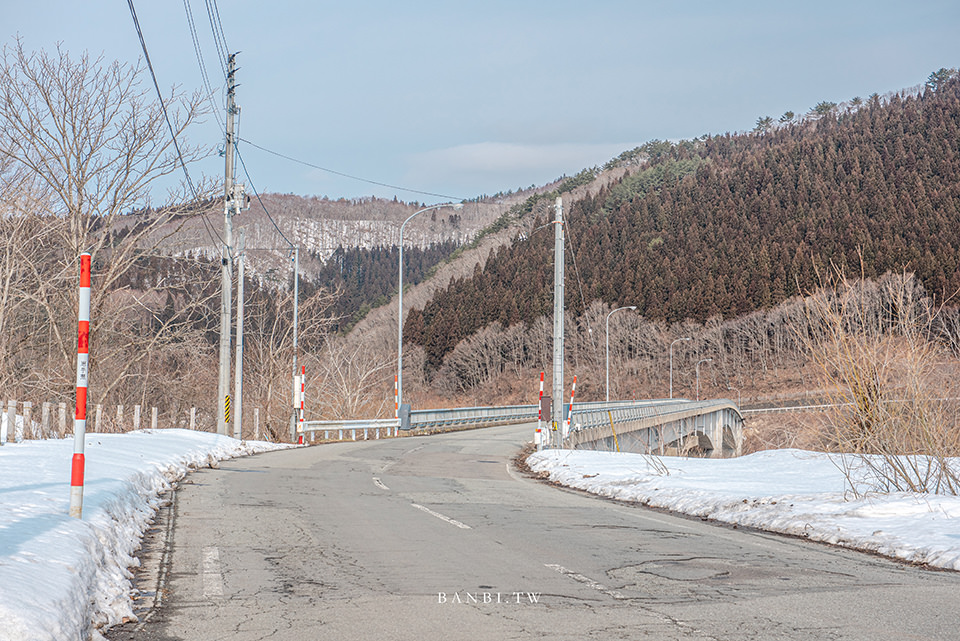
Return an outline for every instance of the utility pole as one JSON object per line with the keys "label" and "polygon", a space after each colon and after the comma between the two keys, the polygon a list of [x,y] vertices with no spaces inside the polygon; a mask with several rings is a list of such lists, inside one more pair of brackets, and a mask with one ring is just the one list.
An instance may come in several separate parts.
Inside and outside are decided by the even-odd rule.
{"label": "utility pole", "polygon": [[230,418],[230,372],[231,350],[232,240],[232,218],[235,206],[234,189],[234,118],[236,110],[235,103],[235,54],[230,54],[228,60],[225,153],[224,224],[224,243],[221,264],[222,287],[219,372],[217,420],[217,434],[227,435]]}
{"label": "utility pole", "polygon": [[294,265],[293,272],[293,365],[290,424],[291,442],[297,442],[297,433],[300,387],[298,383],[298,377],[300,373],[298,369],[298,310],[299,288],[298,284],[299,278],[299,246],[295,246],[293,260]]}
{"label": "utility pole", "polygon": [[244,292],[244,265],[245,261],[244,252],[245,247],[244,228],[239,228],[238,233],[237,255],[238,269],[237,298],[237,326],[234,389],[234,413],[233,438],[242,440],[242,386],[243,372],[242,368],[243,356]]}
{"label": "utility pole", "polygon": [[564,252],[563,205],[561,197],[557,197],[555,203],[555,254],[554,309],[553,364],[553,412],[551,431],[554,436],[552,440],[558,448],[562,445],[561,428],[563,421],[564,331]]}

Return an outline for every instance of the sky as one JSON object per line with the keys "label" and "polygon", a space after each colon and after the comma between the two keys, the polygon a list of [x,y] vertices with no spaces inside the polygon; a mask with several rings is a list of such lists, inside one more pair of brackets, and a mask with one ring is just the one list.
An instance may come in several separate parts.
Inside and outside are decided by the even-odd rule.
{"label": "sky", "polygon": [[[960,4],[953,0],[809,0],[803,3],[756,0],[657,2],[650,0],[554,0],[414,1],[238,0],[133,0],[161,89],[203,90],[204,85],[187,18],[188,7],[195,23],[203,62],[216,93],[213,103],[222,109],[224,82],[207,8],[216,2],[227,47],[237,55],[241,137],[249,142],[324,169],[297,164],[242,142],[240,149],[254,187],[261,192],[353,198],[369,195],[432,203],[536,186],[596,165],[651,139],[674,140],[753,129],[758,117],[807,112],[820,101],[837,102],[921,85],[933,70],[960,66]],[[59,43],[74,55],[84,51],[132,64],[143,56],[128,5],[120,0],[3,0],[2,42],[9,46],[19,34],[27,50],[53,50]],[[210,116],[189,133],[189,142],[217,149],[224,137],[216,120]],[[223,175],[223,160],[215,154],[192,172],[214,177]]]}

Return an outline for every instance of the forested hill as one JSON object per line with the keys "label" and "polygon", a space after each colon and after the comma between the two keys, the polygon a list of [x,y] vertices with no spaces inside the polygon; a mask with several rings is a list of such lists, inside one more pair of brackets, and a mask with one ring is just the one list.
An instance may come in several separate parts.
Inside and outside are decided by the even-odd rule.
{"label": "forested hill", "polygon": [[[330,312],[334,319],[333,327],[338,330],[348,329],[367,314],[371,308],[387,303],[396,291],[399,250],[397,244],[390,247],[377,246],[369,248],[351,247],[338,247],[329,259],[322,261],[317,257],[321,265],[314,279],[316,284],[336,294]],[[430,274],[430,269],[449,256],[460,246],[452,240],[433,243],[424,248],[413,246],[404,250],[404,276],[407,284],[414,285],[424,280]]]}
{"label": "forested hill", "polygon": [[[567,204],[567,308],[575,313],[597,298],[613,306],[634,304],[646,318],[672,321],[721,315],[728,318],[772,305],[818,285],[818,273],[834,264],[853,276],[875,277],[889,271],[913,270],[930,293],[943,299],[960,290],[960,83],[955,76],[917,95],[874,96],[851,109],[823,108],[817,116],[748,134],[705,137],[677,144],[652,143],[639,150],[649,157],[639,170],[581,200]],[[552,233],[549,226],[502,250],[470,278],[451,283],[422,310],[409,314],[404,336],[426,348],[429,363],[435,368],[458,341],[494,321],[507,325],[533,320],[552,311]]]}

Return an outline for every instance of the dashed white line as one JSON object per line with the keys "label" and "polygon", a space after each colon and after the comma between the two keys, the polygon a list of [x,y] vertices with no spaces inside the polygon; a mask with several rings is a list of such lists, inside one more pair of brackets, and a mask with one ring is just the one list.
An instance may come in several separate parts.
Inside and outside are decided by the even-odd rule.
{"label": "dashed white line", "polygon": [[618,600],[629,599],[621,593],[605,586],[581,574],[572,571],[560,565],[552,564],[545,564],[547,567],[567,576],[591,588]]}
{"label": "dashed white line", "polygon": [[413,503],[412,506],[459,528],[464,529],[472,529],[468,525],[427,508],[421,505]]}
{"label": "dashed white line", "polygon": [[373,477],[373,483],[379,488],[383,490],[388,491],[391,489],[385,485],[378,477]]}
{"label": "dashed white line", "polygon": [[204,547],[202,551],[202,573],[203,595],[206,598],[219,598],[223,597],[224,590],[219,557],[219,551],[217,547]]}

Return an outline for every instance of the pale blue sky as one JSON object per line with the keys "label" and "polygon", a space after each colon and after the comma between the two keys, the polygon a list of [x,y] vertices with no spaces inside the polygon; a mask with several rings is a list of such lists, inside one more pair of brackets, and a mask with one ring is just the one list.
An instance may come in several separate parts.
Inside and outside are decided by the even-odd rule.
{"label": "pale blue sky", "polygon": [[[263,146],[335,170],[380,182],[463,198],[542,183],[599,163],[652,138],[675,139],[752,129],[759,116],[808,111],[821,100],[838,101],[920,85],[936,68],[960,66],[960,3],[955,0],[902,0],[781,2],[753,0],[664,2],[616,0],[579,1],[489,0],[485,2],[217,0],[229,49],[240,52],[238,102],[242,109],[241,136]],[[71,53],[84,50],[133,63],[141,53],[126,1],[4,0],[2,40],[8,45],[19,32],[27,49],[52,48],[60,40]],[[182,0],[138,0],[136,8],[161,87],[203,87]],[[370,194],[436,203],[437,198],[367,184],[297,165],[246,146],[242,153],[258,190],[345,198]],[[223,84],[204,1],[190,0],[211,82]],[[223,137],[212,117],[191,133],[191,142],[217,146]],[[222,159],[202,166],[207,175],[222,174]]]}

